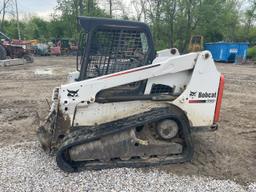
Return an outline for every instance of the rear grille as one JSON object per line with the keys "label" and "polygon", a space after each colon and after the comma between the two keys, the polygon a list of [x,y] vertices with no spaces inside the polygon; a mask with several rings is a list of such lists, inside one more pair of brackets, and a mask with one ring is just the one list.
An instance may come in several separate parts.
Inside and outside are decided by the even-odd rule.
{"label": "rear grille", "polygon": [[152,84],[151,94],[160,94],[158,93],[170,94],[174,91],[173,90],[170,86],[159,84],[154,84],[153,86]]}

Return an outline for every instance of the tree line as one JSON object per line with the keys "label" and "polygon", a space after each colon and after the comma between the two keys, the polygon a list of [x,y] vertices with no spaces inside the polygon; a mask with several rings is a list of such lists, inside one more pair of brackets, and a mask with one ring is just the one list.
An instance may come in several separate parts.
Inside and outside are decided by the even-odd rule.
{"label": "tree line", "polygon": [[[149,25],[153,34],[155,45],[157,49],[169,47],[178,47],[183,53],[187,49],[191,35],[200,35],[204,36],[205,42],[228,41],[248,41],[253,46],[256,41],[256,29],[255,25],[256,15],[256,0],[165,0],[72,0],[57,0],[57,5],[49,21],[43,19],[35,16],[19,21],[22,39],[38,39],[44,41],[54,38],[69,37],[78,40],[80,28],[77,24],[77,15],[89,16],[104,17],[135,20],[145,22]],[[13,38],[18,38],[16,18],[5,20],[3,14],[3,8],[0,12],[3,15],[0,25],[0,30]]]}

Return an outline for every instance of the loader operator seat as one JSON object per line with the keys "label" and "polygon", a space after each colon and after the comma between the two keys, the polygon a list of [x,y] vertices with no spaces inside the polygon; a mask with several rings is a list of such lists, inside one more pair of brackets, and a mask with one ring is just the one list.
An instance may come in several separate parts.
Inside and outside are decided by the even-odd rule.
{"label": "loader operator seat", "polygon": [[90,78],[93,78],[129,69],[151,64],[156,55],[154,48],[151,34],[149,28],[146,24],[138,22],[121,20],[116,20],[103,18],[83,17],[78,17],[79,22],[86,34],[86,43],[81,61],[80,75],[78,80],[82,80]]}

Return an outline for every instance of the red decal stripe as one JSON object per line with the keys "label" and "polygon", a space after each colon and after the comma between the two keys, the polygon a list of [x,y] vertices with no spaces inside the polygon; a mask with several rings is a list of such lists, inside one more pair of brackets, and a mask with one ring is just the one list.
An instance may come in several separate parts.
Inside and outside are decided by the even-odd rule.
{"label": "red decal stripe", "polygon": [[189,103],[206,103],[206,100],[189,100]]}
{"label": "red decal stripe", "polygon": [[218,96],[215,109],[214,119],[214,123],[218,122],[219,120],[220,112],[222,101],[223,94],[224,88],[224,75],[221,75],[219,85]]}
{"label": "red decal stripe", "polygon": [[99,80],[104,79],[110,78],[113,77],[122,75],[134,72],[143,70],[156,67],[160,66],[160,64],[156,64],[158,65],[149,66],[142,68],[129,70],[117,73],[115,73],[111,75],[106,76],[101,78],[99,78]]}

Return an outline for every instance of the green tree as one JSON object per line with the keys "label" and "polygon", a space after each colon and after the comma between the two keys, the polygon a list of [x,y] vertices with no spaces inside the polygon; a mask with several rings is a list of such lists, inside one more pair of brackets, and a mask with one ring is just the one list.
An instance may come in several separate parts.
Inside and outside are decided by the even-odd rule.
{"label": "green tree", "polygon": [[60,37],[66,36],[67,37],[71,37],[75,39],[77,39],[79,30],[77,21],[77,17],[80,16],[87,16],[106,17],[110,17],[103,11],[105,10],[100,9],[95,1],[91,0],[58,0],[57,2],[58,4],[56,8],[56,11],[61,13],[60,15],[56,14],[53,17],[53,19],[51,23],[51,28],[55,35],[55,36]]}
{"label": "green tree", "polygon": [[22,34],[25,34],[22,36],[26,39],[37,39],[44,40],[49,38],[50,36],[49,26],[49,22],[46,21],[38,17],[33,16],[26,24],[25,22],[25,28],[24,26]]}

